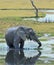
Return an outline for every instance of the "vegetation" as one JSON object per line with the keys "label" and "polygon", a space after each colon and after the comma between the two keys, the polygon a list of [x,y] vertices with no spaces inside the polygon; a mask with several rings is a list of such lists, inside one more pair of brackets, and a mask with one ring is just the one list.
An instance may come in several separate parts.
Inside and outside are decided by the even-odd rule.
{"label": "vegetation", "polygon": [[[25,17],[36,16],[35,11],[31,9],[34,9],[30,1],[31,0],[13,0],[15,1],[11,0],[1,0],[0,3],[0,18],[12,16],[14,16],[23,17],[21,16]],[[34,0],[34,4],[35,4],[37,8],[45,8],[46,9],[47,8],[54,9],[54,0]],[[42,13],[43,13],[43,12],[42,11]]]}
{"label": "vegetation", "polygon": [[0,59],[0,65],[4,65],[5,63],[4,59]]}
{"label": "vegetation", "polygon": [[[27,1],[23,0],[13,0],[15,1],[11,0],[3,0],[1,1],[0,2],[0,38],[4,38],[5,33],[6,31],[9,27],[21,25],[26,26],[32,27],[35,31],[37,31],[38,36],[41,36],[45,33],[50,33],[53,37],[54,35],[54,29],[53,31],[54,27],[54,25],[53,27],[54,23],[44,23],[46,24],[42,23],[38,23],[33,21],[23,21],[22,19],[26,17],[35,17],[36,16],[32,6],[30,0],[25,0]],[[54,7],[54,0],[43,0],[45,1],[41,0],[36,0],[38,1],[34,0],[34,4],[35,4],[37,8],[49,8],[49,6],[52,10]],[[40,12],[39,11],[38,16],[41,17],[45,16],[46,13]]]}
{"label": "vegetation", "polygon": [[41,23],[33,21],[27,21],[21,20],[24,18],[20,17],[22,18],[18,17],[20,18],[16,17],[8,17],[6,18],[0,18],[0,39],[2,37],[3,38],[6,31],[9,27],[18,26],[22,25],[23,26],[27,26],[32,28],[37,32],[38,36],[42,36],[44,33],[48,33],[54,36],[54,23]]}
{"label": "vegetation", "polygon": [[[45,62],[45,60],[37,60],[39,61],[35,64],[38,65],[54,65],[54,61],[52,59],[52,61],[48,59],[48,62]],[[44,57],[42,58],[46,58],[46,59],[48,58]]]}
{"label": "vegetation", "polygon": [[[0,10],[0,18],[9,17],[31,17],[36,16],[33,10]],[[40,12],[39,11],[38,16],[42,16],[40,17],[45,16],[46,13]]]}
{"label": "vegetation", "polygon": [[54,63],[44,63],[46,64],[42,63],[40,64],[41,63],[35,65],[47,65],[45,64],[50,65],[54,65]]}
{"label": "vegetation", "polygon": [[47,41],[47,39],[45,38],[39,40],[43,41]]}
{"label": "vegetation", "polygon": [[[34,10],[34,9],[31,4],[30,0],[0,0],[0,38],[2,38],[4,38],[6,30],[11,27],[16,26],[22,26],[20,25],[30,27],[34,29],[38,36],[42,36],[44,33],[48,33],[52,35],[53,37],[54,35],[54,23],[40,23],[36,21],[27,21],[23,20],[24,18],[29,17],[35,17],[36,16]],[[37,8],[44,8],[47,9],[45,8],[54,9],[54,0],[34,0],[34,4],[35,4]],[[41,61],[39,61],[35,64],[40,65],[47,65],[45,64],[50,65],[54,65],[54,64],[53,60],[51,63],[44,63]],[[38,12],[38,16],[41,17],[45,16],[46,13],[40,12]],[[0,59],[0,65],[4,65],[5,64],[5,60],[4,59]],[[43,41],[48,40],[46,39],[39,39]],[[3,42],[5,41],[2,39],[2,43]],[[51,49],[54,50],[54,48]]]}
{"label": "vegetation", "polygon": [[[3,9],[10,8],[14,8],[17,9],[15,8],[20,9],[22,8],[23,9],[27,8],[26,9],[30,8],[28,9],[32,8],[32,6],[30,0],[13,0],[15,1],[11,0],[0,0],[0,8],[5,8]],[[53,8],[54,10],[54,0],[34,0],[35,4],[37,8]]]}

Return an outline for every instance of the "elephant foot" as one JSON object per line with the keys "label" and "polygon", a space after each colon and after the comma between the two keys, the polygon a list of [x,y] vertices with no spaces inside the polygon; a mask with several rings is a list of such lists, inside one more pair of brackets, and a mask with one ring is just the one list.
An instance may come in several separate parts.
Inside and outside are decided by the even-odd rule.
{"label": "elephant foot", "polygon": [[14,46],[10,44],[8,44],[8,46],[10,49],[14,49]]}

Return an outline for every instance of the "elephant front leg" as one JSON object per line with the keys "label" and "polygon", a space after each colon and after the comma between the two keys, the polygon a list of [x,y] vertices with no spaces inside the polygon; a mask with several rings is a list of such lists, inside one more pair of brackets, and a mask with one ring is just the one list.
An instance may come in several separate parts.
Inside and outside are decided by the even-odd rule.
{"label": "elephant front leg", "polygon": [[14,43],[13,44],[15,49],[19,49],[19,43],[20,39],[18,38],[14,38]]}
{"label": "elephant front leg", "polygon": [[24,43],[24,42],[21,38],[20,43],[20,49],[23,49]]}

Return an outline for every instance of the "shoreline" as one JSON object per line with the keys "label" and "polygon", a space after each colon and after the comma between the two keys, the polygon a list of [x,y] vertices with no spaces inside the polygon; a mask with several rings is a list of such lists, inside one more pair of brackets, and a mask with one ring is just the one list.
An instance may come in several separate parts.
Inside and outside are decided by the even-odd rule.
{"label": "shoreline", "polygon": [[[17,8],[19,9],[15,8],[0,8],[0,10],[36,10],[33,8]],[[54,8],[38,8],[38,10],[54,10]]]}

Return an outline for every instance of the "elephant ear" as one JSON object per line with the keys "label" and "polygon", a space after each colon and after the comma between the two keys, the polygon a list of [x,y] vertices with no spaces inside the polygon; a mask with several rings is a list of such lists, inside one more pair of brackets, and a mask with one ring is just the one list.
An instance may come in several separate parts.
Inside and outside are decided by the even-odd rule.
{"label": "elephant ear", "polygon": [[22,40],[26,40],[26,35],[24,31],[20,30],[21,31],[17,31],[17,36],[19,36]]}
{"label": "elephant ear", "polygon": [[29,34],[33,33],[33,29],[32,28],[28,28],[27,30]]}
{"label": "elephant ear", "polygon": [[31,28],[27,29],[29,30],[29,33],[34,33],[35,35],[35,31]]}

